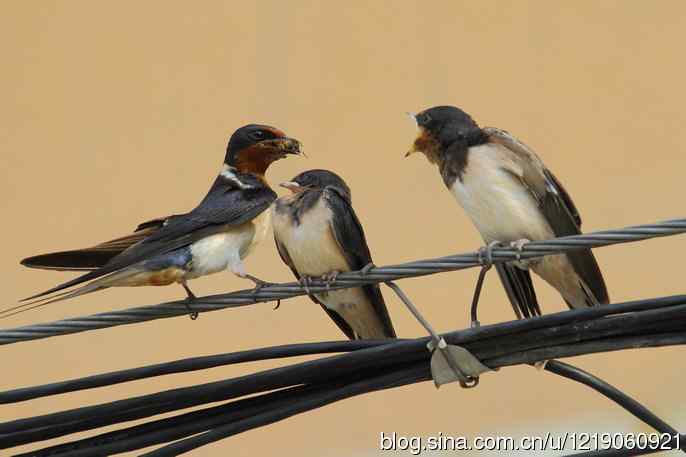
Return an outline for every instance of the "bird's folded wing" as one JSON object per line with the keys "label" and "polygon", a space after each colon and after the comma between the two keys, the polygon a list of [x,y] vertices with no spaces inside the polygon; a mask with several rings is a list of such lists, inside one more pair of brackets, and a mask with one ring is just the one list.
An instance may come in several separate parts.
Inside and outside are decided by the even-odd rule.
{"label": "bird's folded wing", "polygon": [[[348,264],[352,270],[359,270],[373,262],[365,237],[362,226],[349,202],[333,188],[326,188],[324,193],[328,206],[332,210],[333,216],[330,226],[335,239],[345,256]],[[361,287],[373,306],[384,327],[384,332],[387,337],[397,337],[382,295],[378,285],[374,284]]]}
{"label": "bird's folded wing", "polygon": [[101,267],[27,299],[32,299],[54,293],[108,274],[150,258],[188,245],[198,240],[223,231],[230,227],[240,225],[250,221],[268,208],[278,196],[267,186],[244,189],[232,185],[228,182],[218,180],[198,207],[189,213],[171,217],[163,225],[143,239],[111,259],[108,263]]}
{"label": "bird's folded wing", "polygon": [[32,268],[65,271],[89,271],[102,267],[115,257],[147,237],[160,228],[172,216],[164,217],[141,223],[132,234],[111,240],[86,248],[48,253],[26,258],[21,261],[22,265]]}
{"label": "bird's folded wing", "polygon": [[[536,153],[530,148],[505,131],[496,128],[488,127],[483,129],[491,142],[502,145],[510,152],[513,166],[507,170],[516,175],[529,190],[537,201],[545,217],[557,237],[581,234],[581,217],[569,194],[551,171],[547,169]],[[609,298],[602,274],[594,257],[590,250],[571,251],[566,254],[577,273],[591,291],[598,303],[609,303]]]}

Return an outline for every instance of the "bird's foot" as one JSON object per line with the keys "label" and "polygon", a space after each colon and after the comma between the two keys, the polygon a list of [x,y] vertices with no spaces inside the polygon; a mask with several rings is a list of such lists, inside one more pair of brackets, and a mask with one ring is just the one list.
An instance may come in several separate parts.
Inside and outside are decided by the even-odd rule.
{"label": "bird's foot", "polygon": [[195,302],[197,298],[194,293],[193,293],[185,282],[183,282],[182,285],[187,294],[187,297],[184,303],[188,311],[190,320],[196,320],[200,314],[196,311],[192,311],[191,304]]}
{"label": "bird's foot", "polygon": [[510,247],[511,247],[517,251],[516,257],[517,261],[521,261],[521,254],[525,245],[530,243],[532,241],[531,240],[523,238],[518,240],[510,242]]}
{"label": "bird's foot", "polygon": [[327,291],[330,290],[331,285],[336,282],[338,275],[342,272],[335,270],[324,275],[323,274],[321,278],[325,283],[325,284]]}
{"label": "bird's foot", "polygon": [[275,283],[274,283],[262,280],[254,276],[246,274],[243,278],[251,280],[255,285],[254,290],[253,288],[253,293],[257,293],[263,288],[267,286],[272,286],[277,284]]}
{"label": "bird's foot", "polygon": [[192,297],[188,297],[184,303],[189,314],[188,314],[190,319],[192,320],[196,320],[198,318],[199,314],[197,311],[193,311],[191,305],[195,300],[195,297],[191,298]]}
{"label": "bird's foot", "polygon": [[298,281],[299,283],[304,289],[307,295],[311,295],[310,286],[312,282],[312,277],[307,275],[304,275],[300,277]]}

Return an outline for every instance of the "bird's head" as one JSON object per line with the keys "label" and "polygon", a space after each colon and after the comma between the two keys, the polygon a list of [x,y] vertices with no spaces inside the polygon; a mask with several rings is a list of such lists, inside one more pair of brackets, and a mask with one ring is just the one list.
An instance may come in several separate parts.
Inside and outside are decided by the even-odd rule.
{"label": "bird's head", "polygon": [[283,132],[277,128],[265,125],[251,124],[237,129],[229,140],[226,151],[225,164],[236,169],[240,172],[264,175],[270,164],[291,154],[302,154],[301,144],[298,140],[289,137]]}
{"label": "bird's head", "polygon": [[351,196],[351,192],[349,187],[341,177],[331,171],[320,169],[316,169],[303,172],[297,175],[292,180],[280,184],[280,186],[285,188],[296,194],[311,191],[322,190],[326,188],[331,188],[338,192],[345,199],[350,202]]}
{"label": "bird's head", "polygon": [[485,134],[473,119],[466,113],[457,107],[449,106],[437,106],[425,110],[417,114],[410,114],[419,129],[419,133],[410,150],[406,153],[406,157],[416,152],[423,152],[430,162],[437,163],[441,161],[445,153],[454,145],[467,147],[484,142]]}

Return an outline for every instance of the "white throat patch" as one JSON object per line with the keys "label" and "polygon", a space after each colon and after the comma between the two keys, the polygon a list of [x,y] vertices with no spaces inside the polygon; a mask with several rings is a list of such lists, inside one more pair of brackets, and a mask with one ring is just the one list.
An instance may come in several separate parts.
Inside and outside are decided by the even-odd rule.
{"label": "white throat patch", "polygon": [[236,174],[236,169],[225,164],[224,164],[221,171],[219,175],[224,178],[234,183],[241,189],[253,189],[254,186],[247,184],[243,183]]}

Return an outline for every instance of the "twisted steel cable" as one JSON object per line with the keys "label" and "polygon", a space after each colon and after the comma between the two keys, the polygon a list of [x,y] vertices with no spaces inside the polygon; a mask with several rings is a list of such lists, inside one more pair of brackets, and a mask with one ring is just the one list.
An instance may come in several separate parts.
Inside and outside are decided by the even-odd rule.
{"label": "twisted steel cable", "polygon": [[[194,311],[205,312],[285,299],[328,290],[348,288],[371,283],[376,283],[482,266],[484,262],[480,251],[467,253],[382,267],[373,267],[369,269],[345,273],[338,276],[334,283],[328,284],[321,280],[314,280],[307,288],[296,282],[268,285],[256,290],[244,290],[223,294],[200,297],[192,305]],[[614,230],[609,230],[528,243],[520,250],[513,247],[494,247],[491,253],[492,263],[500,263],[517,260],[526,260],[581,249],[586,249],[686,233],[686,219],[676,219],[652,224],[635,226]],[[185,299],[163,303],[121,310],[4,330],[0,330],[0,345],[4,345],[104,328],[184,315],[188,313]]]}

